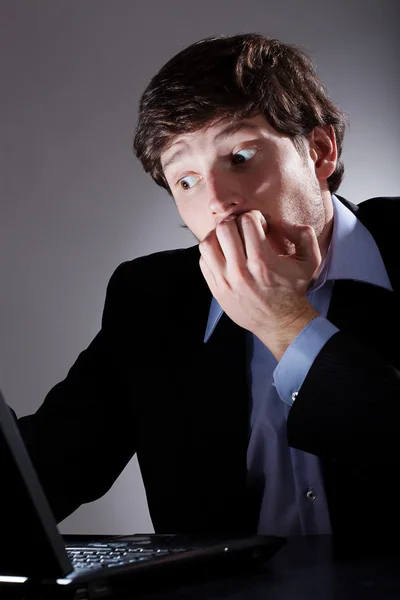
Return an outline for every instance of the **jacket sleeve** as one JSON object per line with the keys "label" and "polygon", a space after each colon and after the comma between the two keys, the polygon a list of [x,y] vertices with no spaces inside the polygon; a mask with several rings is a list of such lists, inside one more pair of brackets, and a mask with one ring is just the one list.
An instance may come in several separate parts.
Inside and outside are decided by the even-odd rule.
{"label": "jacket sleeve", "polygon": [[[126,309],[127,300],[124,285],[125,263],[115,271],[108,285],[101,330],[86,350],[81,353],[65,379],[51,390],[36,413],[19,419],[18,425],[57,522],[61,521],[83,503],[93,501],[106,493],[135,452],[135,442],[134,407],[127,384],[130,378],[122,375],[127,360]],[[131,374],[134,381],[133,364],[131,364]]]}
{"label": "jacket sleeve", "polygon": [[335,462],[344,462],[357,468],[400,463],[398,444],[398,428],[400,413],[400,372],[381,356],[344,333],[339,331],[330,338],[316,358],[299,391],[288,418],[287,427],[289,445]]}

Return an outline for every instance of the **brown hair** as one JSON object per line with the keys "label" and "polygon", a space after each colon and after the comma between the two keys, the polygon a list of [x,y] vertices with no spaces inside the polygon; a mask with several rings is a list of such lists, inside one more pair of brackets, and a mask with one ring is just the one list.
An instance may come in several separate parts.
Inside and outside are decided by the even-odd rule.
{"label": "brown hair", "polygon": [[310,58],[296,46],[284,44],[274,39],[268,39],[258,34],[238,35],[207,38],[191,45],[172,58],[152,79],[141,97],[139,108],[139,117],[134,140],[134,152],[144,168],[160,186],[170,191],[161,166],[160,156],[169,146],[177,135],[195,131],[226,117],[242,118],[261,113],[275,130],[292,138],[298,150],[303,146],[304,136],[318,126],[332,125],[335,132],[338,152],[338,160],[335,172],[327,179],[331,194],[338,190],[343,177],[344,167],[340,159],[344,134],[347,118],[328,97],[326,89],[316,74],[315,67]]}

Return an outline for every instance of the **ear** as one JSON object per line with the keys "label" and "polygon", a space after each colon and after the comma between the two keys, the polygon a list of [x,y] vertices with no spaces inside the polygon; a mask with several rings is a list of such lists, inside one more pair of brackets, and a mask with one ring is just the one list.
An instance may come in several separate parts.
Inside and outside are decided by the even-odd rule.
{"label": "ear", "polygon": [[335,133],[332,124],[324,127],[320,126],[315,127],[307,136],[309,143],[309,153],[311,158],[314,163],[315,172],[316,176],[319,181],[326,181],[335,170],[337,162],[337,149]]}

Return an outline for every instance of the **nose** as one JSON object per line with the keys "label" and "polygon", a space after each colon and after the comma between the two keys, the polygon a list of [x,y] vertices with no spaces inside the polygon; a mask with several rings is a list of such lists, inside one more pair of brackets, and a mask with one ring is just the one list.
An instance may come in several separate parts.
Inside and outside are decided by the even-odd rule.
{"label": "nose", "polygon": [[232,214],[243,212],[244,199],[237,185],[232,179],[233,178],[220,174],[214,174],[208,177],[207,186],[207,190],[208,204],[211,212],[218,222],[223,220]]}

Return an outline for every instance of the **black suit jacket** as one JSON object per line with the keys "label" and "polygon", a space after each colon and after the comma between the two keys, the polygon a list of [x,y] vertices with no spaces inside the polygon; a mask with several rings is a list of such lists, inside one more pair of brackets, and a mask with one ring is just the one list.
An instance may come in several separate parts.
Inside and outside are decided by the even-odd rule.
{"label": "black suit jacket", "polygon": [[[58,521],[63,519],[81,504],[97,499],[107,491],[136,451],[138,457],[155,532],[255,532],[260,498],[246,489],[246,456],[248,437],[248,393],[246,381],[245,332],[224,315],[207,345],[203,343],[211,295],[198,267],[199,253],[197,246],[187,249],[157,253],[122,264],[113,275],[108,286],[101,331],[74,364],[65,380],[52,389],[35,415],[19,419],[20,428]],[[399,464],[398,433],[400,410],[400,368],[398,299],[400,288],[397,237],[400,209],[400,198],[379,198],[354,206],[341,199],[370,230],[380,248],[394,291],[389,292],[375,286],[349,281],[335,283],[328,318],[340,329],[321,350],[301,388],[288,418],[287,433],[289,445],[317,454],[322,459],[330,515],[334,532],[386,532],[400,529],[396,478]]]}

